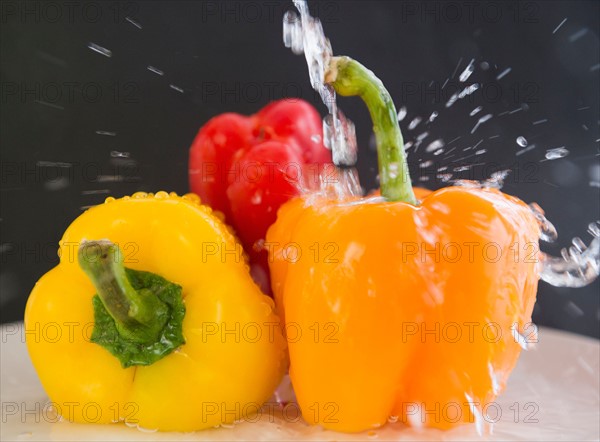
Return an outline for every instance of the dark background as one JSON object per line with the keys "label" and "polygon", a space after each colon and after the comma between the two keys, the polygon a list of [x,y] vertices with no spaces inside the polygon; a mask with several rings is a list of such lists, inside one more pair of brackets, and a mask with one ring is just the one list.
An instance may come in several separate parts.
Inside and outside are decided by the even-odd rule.
{"label": "dark background", "polygon": [[[325,109],[310,88],[304,57],[295,56],[282,45],[282,15],[292,4],[274,1],[221,2],[136,1],[126,2],[1,2],[1,98],[0,321],[21,320],[28,293],[38,278],[57,263],[56,249],[63,230],[85,207],[102,202],[107,195],[121,196],[138,190],[187,192],[187,150],[198,128],[212,116],[225,111],[253,113],[272,99],[300,96],[315,104],[323,114]],[[529,202],[538,201],[559,231],[559,240],[553,245],[542,244],[542,249],[555,255],[577,235],[588,243],[587,224],[599,218],[599,33],[600,1],[510,1],[506,2],[328,1],[310,2],[312,14],[320,16],[336,54],[353,56],[375,71],[388,87],[398,107],[407,106],[407,116],[401,123],[407,142],[428,131],[422,145],[409,155],[414,180],[433,189],[445,185],[430,172],[442,166],[476,165],[454,177],[484,180],[495,170],[512,169],[503,190]],[[534,317],[536,323],[600,337],[599,281],[581,289],[562,289],[541,282]],[[369,148],[371,133],[367,111],[358,100],[342,99],[341,106],[357,127],[361,181],[367,189],[376,186],[375,153]],[[446,150],[456,145],[455,155],[435,156],[424,148],[438,137],[450,144]],[[446,108],[451,94],[477,81],[481,89]],[[545,162],[546,150],[563,146],[571,152],[564,158]],[[516,157],[518,135],[526,138],[532,149]],[[468,154],[459,151],[476,144],[487,153],[462,160]],[[110,59],[87,48],[91,42],[112,50]],[[459,76],[473,58],[476,71],[462,84]],[[478,118],[489,113],[494,116],[470,134]],[[407,127],[417,115],[424,119],[413,131]],[[422,170],[416,163],[431,160],[436,164]],[[146,69],[151,64],[165,73],[162,77]],[[440,113],[433,122],[426,123],[433,111]],[[473,117],[468,114],[479,105],[483,109]],[[496,79],[507,67],[512,69],[502,79]]]}

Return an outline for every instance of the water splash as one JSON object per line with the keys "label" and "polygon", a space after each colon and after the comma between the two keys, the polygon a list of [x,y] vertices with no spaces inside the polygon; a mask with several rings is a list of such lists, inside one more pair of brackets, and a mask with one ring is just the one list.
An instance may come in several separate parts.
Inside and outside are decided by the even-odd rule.
{"label": "water splash", "polygon": [[[338,199],[362,194],[357,172],[353,167],[356,160],[356,141],[354,125],[337,107],[335,91],[324,82],[324,75],[333,54],[330,42],[325,36],[320,21],[310,16],[306,0],[293,0],[300,15],[290,11],[285,14],[283,23],[284,45],[297,54],[305,54],[309,70],[311,85],[318,92],[330,113],[324,120],[324,144],[332,150],[334,164],[345,167],[336,171],[334,180],[321,176],[321,192]],[[581,239],[575,238],[571,247],[564,250],[560,259],[541,253],[540,278],[556,286],[581,287],[591,282],[599,275],[600,237],[600,222],[590,224],[589,230],[594,238],[587,248]],[[436,176],[444,182],[451,182],[455,185],[472,188],[488,188],[501,189],[510,170],[495,171],[486,181],[452,180],[452,173],[440,173]],[[531,209],[540,227],[542,241],[551,242],[557,239],[556,229],[545,217],[540,207],[532,203]],[[446,153],[445,159],[456,146],[445,152],[445,148],[461,137],[457,137],[445,146],[443,140],[437,139],[426,146],[425,151],[435,156]],[[445,104],[447,109],[459,100],[471,95],[481,87],[478,83],[473,83],[451,96]],[[569,152],[564,146],[548,150],[545,155],[546,160],[553,160],[567,156]],[[475,70],[473,59],[458,77],[461,82],[466,82]],[[530,145],[524,136],[519,136],[516,140],[517,145],[523,148],[517,155],[533,149],[535,144]],[[415,150],[429,133],[423,132],[417,138],[406,143],[405,150],[415,145]],[[492,118],[493,114],[489,113],[480,117],[471,131],[471,135],[484,123]],[[422,117],[415,117],[409,123],[408,130],[414,130],[422,121]],[[402,122],[407,116],[407,109],[403,105],[398,112],[397,119]],[[500,80],[509,74],[513,68],[508,67],[498,73],[495,80]],[[454,173],[471,169],[476,164],[454,166]],[[470,116],[475,116],[483,109],[480,105],[471,111]],[[528,108],[522,106],[505,114],[511,115]],[[454,79],[462,62],[461,57],[452,75]],[[434,111],[428,119],[429,124],[439,115]],[[535,125],[546,123],[549,119],[541,119],[531,124]],[[487,149],[479,149],[472,156],[482,155]],[[480,67],[484,70],[490,68],[487,62]],[[429,162],[421,163],[422,168],[430,167]],[[438,168],[439,173],[447,170],[447,166]],[[468,149],[475,150],[478,143]]]}
{"label": "water splash", "polygon": [[511,171],[512,170],[502,170],[495,172],[491,174],[490,178],[489,178],[483,182],[483,188],[491,188],[500,189],[504,186],[504,181]]}
{"label": "water splash", "polygon": [[[504,186],[504,181],[511,171],[510,169],[497,171],[491,174],[490,178],[483,181],[469,180],[461,179],[451,180],[447,177],[447,181],[453,181],[454,186],[476,189],[485,189],[487,188],[500,189]],[[470,169],[473,165],[467,166],[458,166],[453,169],[454,172],[462,172]]]}
{"label": "water splash", "polygon": [[558,237],[557,231],[553,224],[545,217],[545,214],[541,207],[536,203],[530,203],[529,206],[540,228],[540,239],[545,242],[552,243],[556,241]]}
{"label": "water splash", "polygon": [[584,242],[579,238],[573,238],[571,247],[562,249],[561,253],[562,257],[553,257],[546,254],[542,254],[540,275],[541,279],[548,283],[558,287],[582,287],[594,281],[600,275],[600,221],[592,222],[588,227],[588,231],[593,238],[589,246],[586,246]]}

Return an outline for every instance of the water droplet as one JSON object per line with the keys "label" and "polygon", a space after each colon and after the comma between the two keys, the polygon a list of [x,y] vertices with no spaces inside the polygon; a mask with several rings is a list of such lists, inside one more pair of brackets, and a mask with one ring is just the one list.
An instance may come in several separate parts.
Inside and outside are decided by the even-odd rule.
{"label": "water droplet", "polygon": [[444,143],[442,139],[436,139],[428,145],[425,149],[425,151],[429,153],[432,152],[433,152],[443,147],[444,145]]}
{"label": "water droplet", "polygon": [[528,204],[540,228],[540,239],[546,242],[555,242],[558,236],[556,229],[552,223],[546,218],[543,210],[536,202]]}
{"label": "water droplet", "polygon": [[405,106],[402,106],[398,112],[398,114],[397,118],[399,122],[402,121],[403,121],[407,114],[407,110]]}
{"label": "water droplet", "polygon": [[459,79],[460,82],[465,82],[471,75],[474,71],[474,59],[472,59],[468,66],[464,69],[464,71],[460,74]]}
{"label": "water droplet", "polygon": [[474,108],[470,113],[469,115],[472,116],[476,115],[478,113],[483,109],[482,106],[477,106],[479,107]]}
{"label": "water droplet", "polygon": [[251,204],[256,205],[257,205],[261,204],[262,200],[262,191],[259,189],[252,195],[251,200]]}
{"label": "water droplet", "polygon": [[[469,170],[472,166],[468,165],[469,166],[458,166],[454,168],[453,169],[454,172],[461,172]],[[482,186],[478,183],[477,182],[477,187],[481,187]],[[462,180],[460,181],[464,181],[466,180]],[[470,186],[465,186],[468,187]]]}
{"label": "water droplet", "polygon": [[563,25],[567,20],[569,18],[564,18],[555,28],[552,33],[553,34],[555,34]]}
{"label": "water droplet", "polygon": [[445,183],[450,181],[452,179],[453,175],[449,173],[444,173],[446,174],[438,174],[437,177],[439,179],[443,182]]}
{"label": "water droplet", "polygon": [[555,148],[547,150],[545,157],[547,160],[553,160],[562,158],[566,157],[569,153],[569,152],[566,148],[562,147],[557,147],[559,148]]}
{"label": "water droplet", "polygon": [[422,120],[422,118],[417,116],[410,122],[408,126],[408,130],[414,130]]}
{"label": "water droplet", "polygon": [[428,161],[421,162],[419,166],[421,167],[419,168],[425,168],[429,167],[433,165],[433,161],[431,160],[426,160]]}
{"label": "water droplet", "polygon": [[479,89],[479,84],[477,83],[475,83],[471,85],[462,90],[459,94],[459,98],[461,99],[467,96],[472,94],[477,90]]}
{"label": "water droplet", "polygon": [[439,113],[437,111],[433,111],[428,120],[430,123],[432,122],[438,117]]}
{"label": "water droplet", "polygon": [[116,158],[130,158],[130,152],[111,151],[110,154],[111,157]]}
{"label": "water droplet", "polygon": [[492,118],[493,116],[493,114],[487,114],[479,118],[478,122],[475,125],[471,131],[471,135],[472,134],[478,129],[480,125],[486,122]]}
{"label": "water droplet", "polygon": [[148,67],[147,65],[147,70],[148,70],[158,75],[163,76],[164,74],[165,73],[161,70],[153,66],[149,65]]}
{"label": "water droplet", "polygon": [[[192,193],[188,193],[182,196],[183,199],[191,202],[192,203],[197,205],[201,203],[201,199],[200,198],[197,194]],[[217,215],[222,212],[214,211],[215,215]]]}
{"label": "water droplet", "polygon": [[517,136],[516,143],[521,147],[526,147],[528,144],[528,142],[525,137],[521,136],[519,136],[518,138]]}
{"label": "water droplet", "polygon": [[112,57],[112,51],[108,49],[94,43],[90,42],[89,44],[88,42],[88,48],[96,52],[109,58]]}
{"label": "water droplet", "polygon": [[320,135],[316,134],[315,134],[311,136],[311,141],[313,141],[315,143],[321,143],[322,139]]}
{"label": "water droplet", "polygon": [[420,144],[429,134],[429,132],[424,132],[420,134],[419,134],[416,139],[417,143]]}
{"label": "water droplet", "polygon": [[502,71],[496,78],[496,80],[500,80],[501,79],[507,75],[511,72],[512,68],[509,67]]}

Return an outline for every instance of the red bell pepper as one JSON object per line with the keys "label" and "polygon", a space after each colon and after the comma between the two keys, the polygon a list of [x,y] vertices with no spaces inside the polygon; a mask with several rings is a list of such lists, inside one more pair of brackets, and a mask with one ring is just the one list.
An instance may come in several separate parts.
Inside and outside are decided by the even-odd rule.
{"label": "red bell pepper", "polygon": [[278,208],[289,199],[298,195],[306,189],[314,189],[318,184],[319,174],[323,166],[331,162],[331,153],[323,146],[322,121],[317,111],[308,103],[299,99],[287,99],[273,102],[265,107],[260,112],[249,117],[234,113],[226,113],[212,118],[199,131],[190,149],[189,174],[191,191],[199,195],[202,202],[223,213],[227,223],[233,227],[249,256],[253,276],[266,293],[270,291],[266,250],[256,245],[265,238],[268,227],[275,222]]}

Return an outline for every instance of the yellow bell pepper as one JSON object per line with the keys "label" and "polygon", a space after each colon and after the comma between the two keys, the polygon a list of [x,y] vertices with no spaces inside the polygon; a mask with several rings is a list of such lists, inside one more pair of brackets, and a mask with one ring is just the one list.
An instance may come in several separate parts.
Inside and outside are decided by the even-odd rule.
{"label": "yellow bell pepper", "polygon": [[103,204],[89,209],[70,225],[60,242],[60,263],[38,281],[29,298],[25,315],[26,341],[31,358],[43,385],[58,413],[70,421],[102,423],[121,421],[148,429],[171,431],[193,431],[239,420],[255,413],[274,391],[286,368],[285,343],[271,299],[263,294],[253,282],[240,245],[219,218],[194,195],[180,196],[159,191],[156,195],[141,193],[119,199],[110,198]]}

